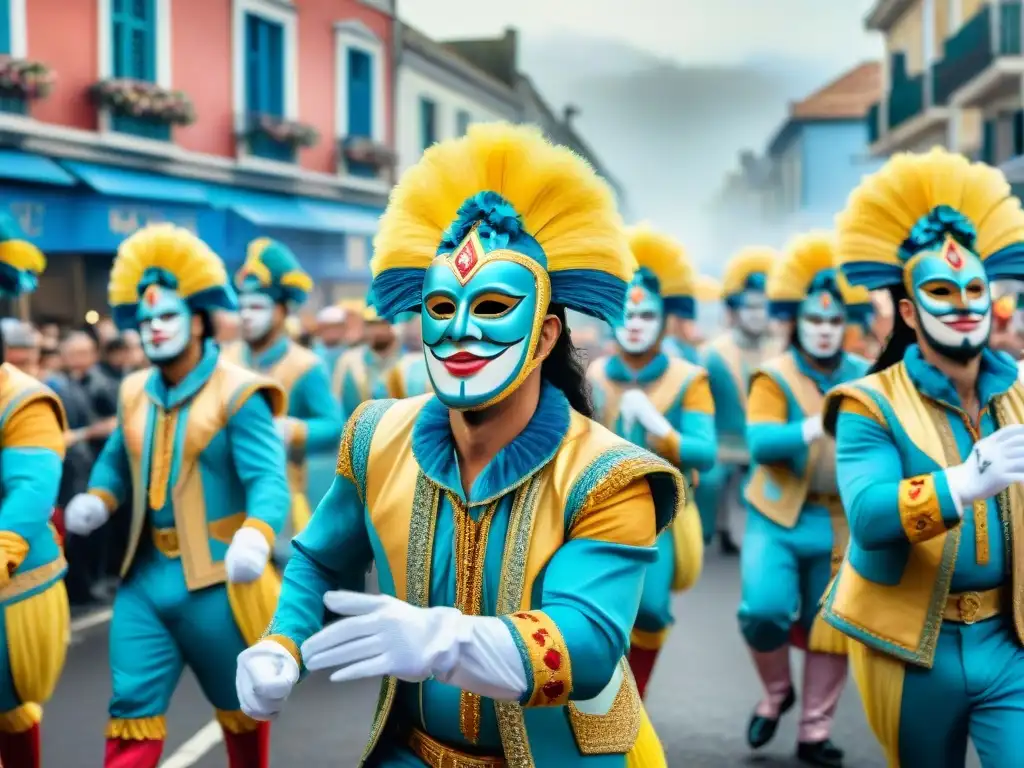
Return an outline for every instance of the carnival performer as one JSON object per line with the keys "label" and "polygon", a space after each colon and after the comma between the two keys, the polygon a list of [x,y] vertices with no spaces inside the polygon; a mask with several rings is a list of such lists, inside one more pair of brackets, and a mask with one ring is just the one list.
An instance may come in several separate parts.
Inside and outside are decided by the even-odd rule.
{"label": "carnival performer", "polygon": [[742,487],[750,463],[745,434],[748,385],[751,375],[769,355],[770,346],[769,325],[765,288],[768,270],[779,257],[776,251],[763,247],[749,247],[739,252],[727,263],[722,283],[722,292],[731,330],[710,342],[704,348],[703,363],[707,371],[715,406],[716,428],[719,452],[716,464],[710,471],[702,473],[695,494],[706,542],[710,542],[717,529],[723,554],[736,554],[738,550],[733,527],[742,510]]}
{"label": "carnival performer", "polygon": [[851,663],[870,724],[892,767],[949,768],[964,766],[969,736],[984,768],[1009,768],[1024,765],[1024,579],[1024,527],[1024,393],[1011,358],[986,347],[992,321],[991,282],[1024,279],[1024,213],[1000,170],[937,148],[927,154],[898,154],[859,185],[837,222],[842,270],[853,284],[890,291],[896,308],[893,332],[870,376],[831,392],[826,402],[825,429],[836,435],[838,483],[851,528],[848,553],[824,601],[823,618],[850,638]]}
{"label": "carnival performer", "polygon": [[370,400],[404,396],[397,391],[401,388],[395,378],[400,375],[397,367],[402,356],[402,349],[392,321],[379,314],[372,288],[367,297],[363,311],[364,343],[347,351],[339,360],[332,383],[332,390],[340,402],[343,414],[347,419],[361,403]]}
{"label": "carnival performer", "polygon": [[344,424],[336,398],[332,396],[328,370],[315,353],[292,340],[286,332],[286,324],[290,311],[304,304],[312,287],[312,279],[306,274],[290,249],[277,241],[261,238],[249,243],[246,261],[235,276],[245,343],[229,347],[224,351],[228,360],[238,363],[272,379],[284,389],[287,397],[287,414],[276,420],[277,429],[287,448],[289,484],[292,492],[291,523],[294,532],[300,532],[309,520],[310,508],[307,496],[309,482],[307,460],[312,455],[334,452]]}
{"label": "carnival performer", "polygon": [[[713,402],[705,370],[663,351],[668,316],[674,311],[687,313],[693,305],[693,273],[679,244],[672,238],[644,224],[628,230],[627,238],[638,268],[628,288],[622,317],[614,329],[619,353],[596,360],[587,371],[593,388],[596,420],[637,445],[651,449],[688,475],[712,467],[716,454]],[[671,527],[657,538],[658,560],[647,569],[638,616],[631,635],[629,659],[640,695],[644,696],[655,662],[673,621],[671,593],[688,589],[697,582],[703,563],[703,539],[697,507],[690,502]]]}
{"label": "carnival performer", "polygon": [[[48,701],[63,669],[70,632],[70,611],[63,579],[67,564],[50,520],[61,482],[66,420],[59,398],[38,381],[6,362],[0,365],[0,549],[0,639],[3,649],[0,658],[0,763],[8,768],[41,768],[41,733],[42,705]],[[45,267],[45,257],[35,246],[19,238],[15,224],[0,219],[0,294],[10,299],[33,292]]]}
{"label": "carnival performer", "polygon": [[347,315],[346,310],[338,304],[332,304],[321,309],[316,315],[317,331],[317,341],[314,346],[314,350],[331,376],[340,357],[347,349],[345,342]]}
{"label": "carnival performer", "polygon": [[[332,669],[334,681],[384,675],[383,690],[364,764],[374,766],[443,766],[628,765],[665,766],[664,756],[645,716],[625,655],[646,568],[656,558],[655,538],[685,502],[684,480],[672,465],[590,421],[586,384],[564,316],[568,308],[612,321],[620,314],[633,267],[611,191],[584,162],[565,148],[550,146],[536,128],[478,123],[464,137],[434,145],[395,187],[376,238],[372,267],[376,297],[385,317],[421,306],[428,370],[436,396],[366,403],[351,417],[342,440],[338,479],[296,544],[269,638],[239,658],[238,691],[250,715],[267,719],[279,712],[301,669]],[[359,577],[375,561],[383,595],[333,591]],[[325,607],[347,618],[322,629]]]}
{"label": "carnival performer", "polygon": [[664,314],[665,329],[661,339],[661,352],[667,355],[680,358],[696,365],[700,365],[700,355],[696,345],[691,342],[691,329],[696,318],[696,273],[692,264],[681,244],[676,243],[677,262],[688,282],[687,294],[674,297],[665,297]]}
{"label": "carnival performer", "polygon": [[753,467],[746,489],[747,525],[741,556],[741,599],[738,622],[765,691],[748,724],[747,739],[753,749],[763,747],[774,737],[780,718],[796,701],[790,664],[791,644],[805,651],[797,758],[804,763],[829,768],[842,765],[843,752],[829,740],[833,719],[846,679],[845,638],[818,618],[818,605],[845,551],[848,531],[835,480],[835,449],[833,441],[823,435],[821,412],[825,392],[866,374],[867,362],[844,352],[843,345],[852,297],[837,283],[835,239],[830,233],[814,232],[795,238],[770,274],[767,287],[770,315],[792,326],[788,350],[760,367],[751,379],[747,417],[747,439]]}
{"label": "carnival performer", "polygon": [[269,727],[242,714],[232,682],[236,655],[260,637],[274,610],[281,580],[268,564],[273,542],[283,524],[289,501],[283,445],[274,427],[274,416],[283,411],[284,393],[276,383],[224,360],[212,338],[211,311],[234,308],[237,302],[221,260],[201,241],[185,229],[164,224],[145,227],[122,242],[110,273],[109,298],[115,320],[121,329],[138,329],[151,368],[131,374],[121,385],[118,423],[92,471],[88,493],[73,497],[65,512],[67,530],[84,536],[97,528],[126,501],[131,501],[130,537],[110,627],[110,660],[113,689],[104,768],[156,768],[166,735],[165,714],[184,666],[191,667],[223,730],[231,768],[267,768],[269,757]]}

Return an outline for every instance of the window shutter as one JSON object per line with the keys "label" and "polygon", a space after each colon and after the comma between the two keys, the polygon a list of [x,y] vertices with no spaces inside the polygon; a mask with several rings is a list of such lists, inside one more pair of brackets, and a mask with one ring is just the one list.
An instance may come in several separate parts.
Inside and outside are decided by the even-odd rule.
{"label": "window shutter", "polygon": [[372,112],[373,86],[372,58],[366,52],[354,49],[348,49],[348,93],[347,97],[348,109],[348,117],[347,136],[373,138]]}

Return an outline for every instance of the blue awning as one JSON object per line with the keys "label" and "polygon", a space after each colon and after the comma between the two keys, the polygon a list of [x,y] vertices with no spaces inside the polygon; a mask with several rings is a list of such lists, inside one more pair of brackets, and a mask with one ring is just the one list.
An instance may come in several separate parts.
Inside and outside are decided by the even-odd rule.
{"label": "blue awning", "polygon": [[4,178],[62,186],[75,186],[76,179],[55,161],[46,157],[29,153],[14,149],[1,149],[0,154],[0,177]]}
{"label": "blue awning", "polygon": [[65,167],[94,190],[108,196],[200,205],[208,204],[207,190],[205,185],[199,182],[176,177],[110,166],[97,165],[84,162],[67,160],[63,163]]}
{"label": "blue awning", "polygon": [[379,212],[334,202],[300,197],[292,197],[235,188],[210,186],[208,193],[208,199],[212,205],[228,209],[255,226],[269,228],[297,229],[318,232],[367,236],[376,234]]}

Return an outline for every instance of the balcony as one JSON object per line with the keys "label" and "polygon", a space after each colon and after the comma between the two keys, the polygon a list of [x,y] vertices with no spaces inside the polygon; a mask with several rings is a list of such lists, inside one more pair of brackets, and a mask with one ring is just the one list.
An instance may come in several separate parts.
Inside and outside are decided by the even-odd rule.
{"label": "balcony", "polygon": [[892,52],[889,65],[890,79],[889,92],[882,103],[873,105],[867,116],[871,141],[871,153],[877,156],[884,156],[896,151],[917,150],[922,147],[944,142],[948,124],[949,111],[934,102],[934,72],[930,67],[911,75],[908,71],[907,55],[903,52]]}
{"label": "balcony", "polygon": [[888,101],[888,129],[893,130],[924,112],[924,76],[920,74],[913,77],[908,77],[904,74],[901,78],[894,78]]}
{"label": "balcony", "polygon": [[1003,0],[996,4],[987,4],[951,38],[944,43],[943,57],[935,66],[935,103],[962,107],[980,107],[994,99],[1012,94],[1020,88],[1020,77],[1024,72],[1024,47],[1022,43],[1022,0]]}

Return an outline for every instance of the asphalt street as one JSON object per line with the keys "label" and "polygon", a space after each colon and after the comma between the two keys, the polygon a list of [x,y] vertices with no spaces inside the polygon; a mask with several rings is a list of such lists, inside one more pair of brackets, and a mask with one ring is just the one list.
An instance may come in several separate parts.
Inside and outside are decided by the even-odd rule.
{"label": "asphalt street", "polygon": [[[736,626],[735,613],[739,592],[738,561],[709,553],[703,578],[693,591],[677,598],[677,622],[648,691],[650,716],[664,743],[671,768],[724,768],[750,765],[774,768],[799,765],[792,756],[796,735],[796,710],[785,719],[773,743],[752,755],[743,741],[747,718],[758,697],[758,684]],[[378,688],[376,680],[338,686],[313,675],[294,694],[289,708],[273,728],[273,767],[278,768],[349,768],[356,765],[367,734]],[[107,657],[107,624],[96,617],[96,625],[76,631],[63,677],[43,723],[45,768],[100,768],[109,684]],[[211,726],[212,713],[191,676],[185,672],[168,717],[169,735],[163,763],[164,768],[224,768],[226,762],[217,726]],[[834,734],[835,741],[846,750],[848,768],[884,768],[885,764],[864,719],[852,680],[842,701]]]}

